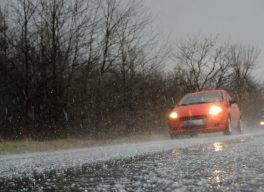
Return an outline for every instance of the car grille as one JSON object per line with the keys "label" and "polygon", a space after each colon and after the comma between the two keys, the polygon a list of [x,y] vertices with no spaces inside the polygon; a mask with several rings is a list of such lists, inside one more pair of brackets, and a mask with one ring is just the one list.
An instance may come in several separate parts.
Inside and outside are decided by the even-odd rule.
{"label": "car grille", "polygon": [[196,116],[191,116],[181,117],[180,120],[182,121],[193,120],[206,119],[207,117],[207,115],[198,115]]}
{"label": "car grille", "polygon": [[198,115],[194,116],[190,116],[182,117],[180,119],[182,123],[181,127],[184,128],[206,128],[206,126],[203,121],[203,120],[207,118],[207,116],[205,115]]}
{"label": "car grille", "polygon": [[183,126],[180,128],[186,129],[190,129],[194,128],[197,129],[201,128],[205,128],[208,126],[204,125],[196,125],[194,126]]}

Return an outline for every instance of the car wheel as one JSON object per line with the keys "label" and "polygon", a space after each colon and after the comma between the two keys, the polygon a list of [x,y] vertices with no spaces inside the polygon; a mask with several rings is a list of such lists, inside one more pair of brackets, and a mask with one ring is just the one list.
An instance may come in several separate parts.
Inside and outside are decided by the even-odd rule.
{"label": "car wheel", "polygon": [[232,130],[231,121],[230,117],[228,117],[226,125],[226,128],[224,132],[226,135],[231,135],[232,134]]}
{"label": "car wheel", "polygon": [[199,134],[196,133],[192,133],[191,132],[190,137],[195,137]]}
{"label": "car wheel", "polygon": [[242,133],[243,125],[241,119],[239,120],[238,129],[238,133]]}
{"label": "car wheel", "polygon": [[173,139],[179,138],[178,137],[178,135],[174,134],[170,134],[170,138]]}

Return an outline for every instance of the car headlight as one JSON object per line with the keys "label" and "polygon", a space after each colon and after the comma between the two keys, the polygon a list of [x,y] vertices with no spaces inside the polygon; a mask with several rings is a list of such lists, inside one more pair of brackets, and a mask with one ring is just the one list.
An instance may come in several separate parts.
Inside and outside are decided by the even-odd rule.
{"label": "car headlight", "polygon": [[264,125],[264,121],[260,121],[259,123],[262,127]]}
{"label": "car headlight", "polygon": [[212,115],[216,115],[222,112],[222,108],[218,106],[212,106],[209,111],[209,114]]}
{"label": "car headlight", "polygon": [[172,119],[177,119],[178,118],[178,114],[176,112],[172,112],[169,114],[169,118]]}

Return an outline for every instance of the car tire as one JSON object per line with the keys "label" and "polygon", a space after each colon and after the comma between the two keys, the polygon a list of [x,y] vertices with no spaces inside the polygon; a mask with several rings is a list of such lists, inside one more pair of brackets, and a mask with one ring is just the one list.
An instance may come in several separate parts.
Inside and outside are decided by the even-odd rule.
{"label": "car tire", "polygon": [[178,137],[178,135],[174,134],[170,134],[170,138],[173,139],[177,139]]}
{"label": "car tire", "polygon": [[240,118],[239,124],[237,128],[238,128],[238,133],[242,133],[243,125],[241,120]]}
{"label": "car tire", "polygon": [[229,116],[226,123],[226,129],[224,131],[225,135],[231,135],[232,133],[232,131],[231,120]]}

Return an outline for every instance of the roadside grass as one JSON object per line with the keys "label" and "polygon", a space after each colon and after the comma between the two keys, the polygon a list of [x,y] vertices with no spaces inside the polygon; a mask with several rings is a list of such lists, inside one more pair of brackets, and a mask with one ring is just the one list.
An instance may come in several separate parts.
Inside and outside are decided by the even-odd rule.
{"label": "roadside grass", "polygon": [[165,134],[153,134],[149,135],[145,134],[140,134],[142,135],[135,135],[127,137],[118,138],[112,139],[102,139],[98,140],[89,138],[83,139],[70,138],[46,141],[37,141],[29,139],[22,140],[16,141],[4,141],[0,142],[0,155],[7,154],[27,153],[34,152],[52,151],[57,150],[69,149],[99,146],[128,143],[133,143],[147,141],[151,141],[164,139],[169,137]]}

